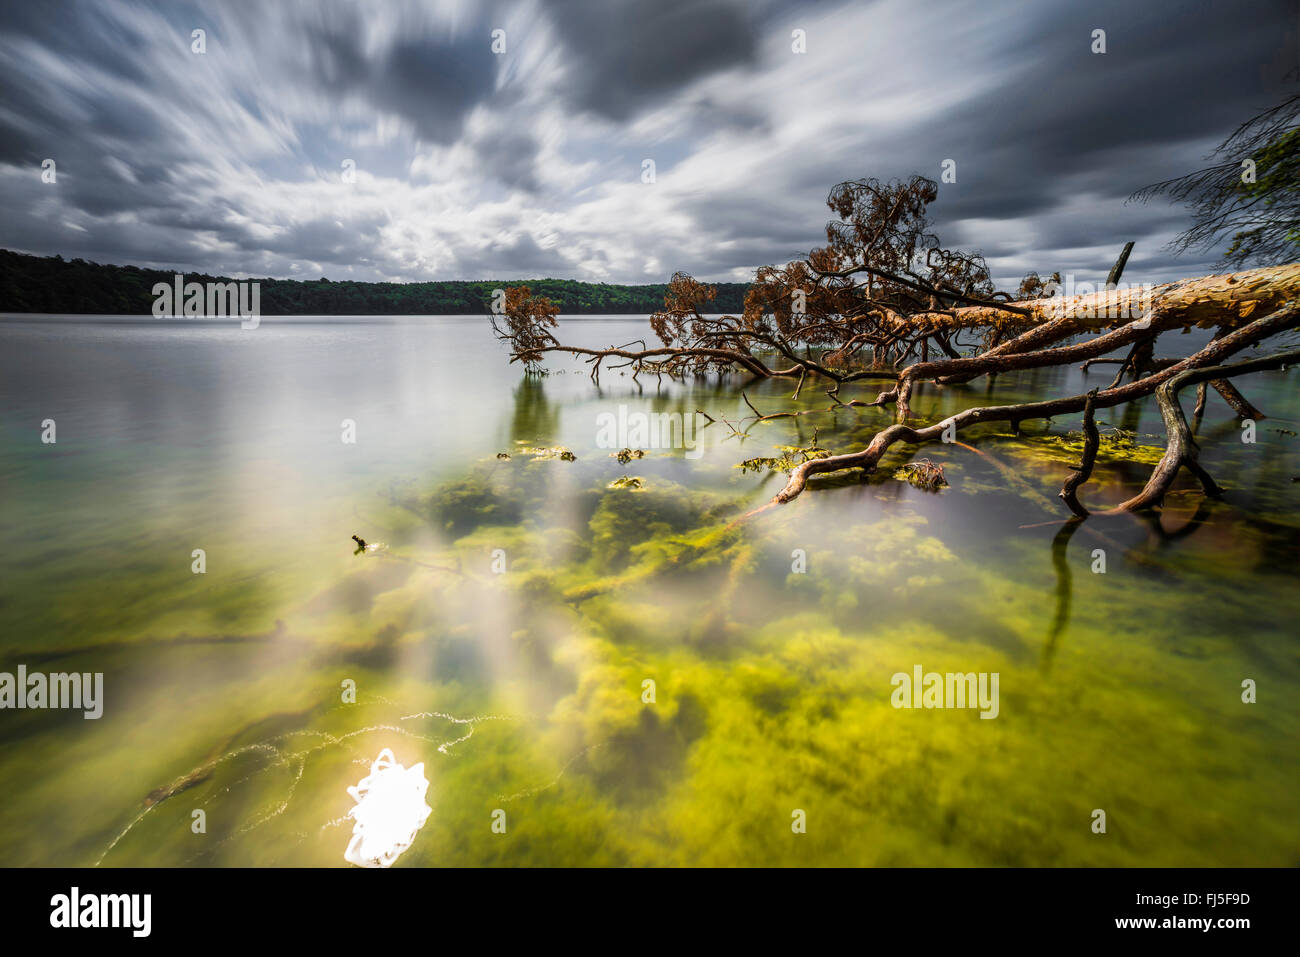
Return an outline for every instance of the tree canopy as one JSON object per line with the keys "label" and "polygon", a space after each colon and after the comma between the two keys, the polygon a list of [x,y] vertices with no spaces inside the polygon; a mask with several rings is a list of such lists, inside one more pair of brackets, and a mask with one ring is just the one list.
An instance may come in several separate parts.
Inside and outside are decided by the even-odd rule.
{"label": "tree canopy", "polygon": [[1171,246],[1177,251],[1212,247],[1224,239],[1232,239],[1224,257],[1230,265],[1279,265],[1300,257],[1300,92],[1243,123],[1210,154],[1217,162],[1193,173],[1147,186],[1131,197],[1144,202],[1162,194],[1190,206],[1194,224],[1175,239]]}

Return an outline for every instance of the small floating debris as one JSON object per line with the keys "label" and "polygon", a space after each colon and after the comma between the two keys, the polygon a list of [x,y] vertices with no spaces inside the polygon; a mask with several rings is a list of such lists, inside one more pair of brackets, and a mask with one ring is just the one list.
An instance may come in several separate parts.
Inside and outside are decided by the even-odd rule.
{"label": "small floating debris", "polygon": [[610,453],[610,457],[615,457],[620,464],[625,464],[634,459],[641,459],[645,456],[645,452],[639,449],[635,450],[624,448],[615,453]]}
{"label": "small floating debris", "polygon": [[918,462],[905,464],[896,470],[894,475],[895,479],[906,480],[915,487],[928,491],[936,491],[942,487],[948,486],[944,473],[943,467],[934,463],[927,458]]}
{"label": "small floating debris", "polygon": [[576,455],[568,448],[556,446],[547,448],[538,447],[526,448],[520,451],[533,457],[533,461],[557,459],[564,461],[576,461]]}
{"label": "small floating debris", "polygon": [[611,489],[642,490],[644,486],[643,480],[638,477],[624,476],[613,481],[607,487]]}
{"label": "small floating debris", "polygon": [[499,460],[511,460],[511,455],[505,451],[496,453],[496,458]]}
{"label": "small floating debris", "polygon": [[354,820],[353,836],[345,852],[345,860],[357,866],[370,867],[388,867],[410,846],[433,809],[424,802],[429,782],[425,777],[423,761],[405,769],[396,759],[391,749],[384,748],[372,764],[369,774],[355,786],[347,788],[348,793],[357,803],[345,815]]}
{"label": "small floating debris", "polygon": [[144,799],[143,803],[145,807],[151,807],[209,779],[212,774],[212,768],[210,764],[193,771],[177,779],[168,785],[154,789]]}
{"label": "small floating debris", "polygon": [[357,543],[357,547],[354,551],[354,555],[365,553],[371,554],[388,551],[388,547],[384,542],[368,543],[354,533],[351,537],[353,541]]}

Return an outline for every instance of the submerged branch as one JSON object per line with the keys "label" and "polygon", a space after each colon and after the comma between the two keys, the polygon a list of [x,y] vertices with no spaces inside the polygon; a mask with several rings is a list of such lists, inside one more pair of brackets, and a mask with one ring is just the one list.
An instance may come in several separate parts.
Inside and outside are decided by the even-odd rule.
{"label": "submerged branch", "polygon": [[1082,506],[1077,497],[1077,489],[1090,478],[1100,443],[1100,437],[1095,421],[1095,400],[1099,390],[1095,388],[1087,394],[1083,417],[1083,428],[1085,440],[1080,463],[1063,485],[1059,495],[1074,514],[1080,518],[1086,518],[1089,514],[1088,510]]}
{"label": "submerged branch", "polygon": [[1177,395],[1182,388],[1202,382],[1226,381],[1229,377],[1260,371],[1279,369],[1300,362],[1300,350],[1289,350],[1269,356],[1228,365],[1184,370],[1163,383],[1156,389],[1156,397],[1168,435],[1167,450],[1140,494],[1118,505],[1112,512],[1134,511],[1160,506],[1180,470],[1184,467],[1197,478],[1208,497],[1217,497],[1223,492],[1209,474],[1197,461],[1198,447],[1192,435]]}
{"label": "submerged branch", "polygon": [[[1018,422],[1079,412],[1089,403],[1088,394],[1058,399],[1011,405],[970,408],[927,427],[915,429],[900,422],[878,432],[865,449],[804,463],[793,471],[785,487],[767,504],[751,514],[791,501],[802,492],[813,475],[849,469],[874,470],[881,457],[894,443],[923,444],[972,425],[993,422]],[[1206,367],[1244,348],[1300,323],[1300,306],[1289,304],[1212,342],[1196,354],[1142,379],[1096,393],[1092,398],[1096,408],[1109,408],[1152,394],[1159,385],[1185,370]]]}

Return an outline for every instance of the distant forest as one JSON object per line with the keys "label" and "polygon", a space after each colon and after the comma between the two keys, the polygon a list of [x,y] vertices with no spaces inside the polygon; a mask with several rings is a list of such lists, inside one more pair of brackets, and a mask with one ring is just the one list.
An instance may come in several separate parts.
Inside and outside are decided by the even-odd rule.
{"label": "distant forest", "polygon": [[[560,306],[560,314],[648,314],[663,307],[666,284],[616,285],[560,279],[455,281],[397,283],[320,280],[256,279],[260,284],[260,307],[262,315],[442,315],[487,313],[495,289],[526,284],[534,295],[545,295]],[[149,315],[154,307],[153,285],[158,282],[173,283],[174,271],[99,264],[80,259],[64,260],[61,256],[36,257],[0,249],[0,312]],[[711,312],[740,313],[748,286],[744,283],[719,283]],[[185,282],[230,282],[230,278],[185,272]]]}

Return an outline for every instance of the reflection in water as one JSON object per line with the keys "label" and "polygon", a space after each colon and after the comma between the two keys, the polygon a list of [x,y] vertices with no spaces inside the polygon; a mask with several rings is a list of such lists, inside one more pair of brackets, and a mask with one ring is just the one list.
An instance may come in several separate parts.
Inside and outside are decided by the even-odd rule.
{"label": "reflection in water", "polygon": [[1211,510],[1211,501],[1205,497],[1197,501],[1195,511],[1180,524],[1172,528],[1166,528],[1166,517],[1171,514],[1170,509],[1164,509],[1135,513],[1133,519],[1144,524],[1151,530],[1150,542],[1159,548],[1193,534],[1200,529],[1207,520]]}
{"label": "reflection in water", "polygon": [[[1057,577],[1055,612],[1044,649],[1043,666],[1045,671],[1049,669],[1058,640],[1068,627],[1073,589],[1073,575],[1071,562],[1068,556],[1068,546],[1077,531],[1088,522],[1093,522],[1087,529],[1103,541],[1116,544],[1114,539],[1097,530],[1099,517],[1093,516],[1087,519],[1075,517],[1066,520],[1051,542],[1052,563]],[[1137,523],[1147,528],[1150,533],[1142,545],[1130,547],[1127,551],[1128,559],[1139,562],[1156,563],[1155,551],[1194,533],[1205,524],[1211,511],[1212,501],[1203,498],[1198,500],[1193,514],[1172,530],[1166,528],[1164,523],[1170,509],[1165,509],[1114,516],[1116,521]],[[1267,537],[1275,539],[1278,529],[1272,529],[1273,534]]]}
{"label": "reflection in water", "polygon": [[558,432],[560,409],[548,403],[545,393],[545,379],[539,376],[524,376],[513,390],[513,411],[509,436],[511,443],[529,443],[544,447],[556,444],[555,437]]}
{"label": "reflection in water", "polygon": [[[791,383],[744,383],[755,408],[809,413],[755,422],[736,381],[636,382],[608,368],[598,389],[581,363],[555,362],[548,377],[521,377],[478,318],[385,323],[264,323],[256,333],[176,324],[0,323],[0,523],[25,549],[0,554],[0,603],[7,660],[105,673],[103,719],[26,711],[0,714],[0,864],[338,866],[352,787],[383,749],[427,770],[433,808],[397,866],[668,864],[1286,864],[1293,844],[1294,738],[1300,731],[1300,668],[1292,652],[1297,598],[1296,439],[1274,431],[1245,446],[1230,412],[1211,395],[1200,434],[1201,461],[1229,486],[1223,502],[1204,502],[1194,486],[1175,486],[1164,517],[1066,523],[1056,495],[1074,454],[1050,440],[1078,422],[1026,423],[1020,435],[992,426],[919,453],[942,466],[950,487],[929,495],[893,477],[919,450],[899,446],[873,475],[831,476],[795,502],[738,525],[735,519],[771,496],[783,476],[735,466],[791,448],[857,449],[892,418],[888,409],[836,406],[808,385],[794,402]],[[921,663],[939,673],[1000,673],[999,717],[891,708],[889,677]],[[641,413],[703,413],[696,460],[668,448],[622,464],[597,444],[599,416],[623,406]],[[1086,392],[1086,375],[1065,368],[955,388],[918,388],[917,413],[930,422],[991,395],[1009,403],[1031,389]],[[1102,457],[1084,495],[1097,510],[1123,500],[1145,481],[1150,466]],[[1250,398],[1283,425],[1300,414],[1288,375],[1253,380]],[[600,320],[572,324],[591,346],[634,339],[643,326]],[[1145,405],[1123,415],[1141,445],[1162,445],[1159,414]],[[1098,841],[1086,825],[1093,807],[1115,808],[1116,840]],[[1253,712],[1237,696],[1246,676],[1273,691]],[[572,448],[575,461],[513,454],[519,446]],[[59,444],[41,446],[33,422],[57,418]],[[808,832],[791,840],[791,808],[808,812]],[[1107,574],[1090,574],[1092,548],[1107,550]],[[509,830],[493,834],[491,813],[509,806]],[[357,443],[340,442],[341,420],[356,422]],[[206,550],[206,574],[191,571],[193,549]],[[608,487],[634,471],[639,490]]]}
{"label": "reflection in water", "polygon": [[1069,623],[1073,576],[1068,556],[1068,546],[1071,540],[1083,523],[1082,519],[1073,517],[1067,520],[1052,540],[1052,562],[1057,576],[1055,612],[1044,649],[1042,666],[1045,672],[1050,670],[1051,662],[1055,652],[1058,639]]}

